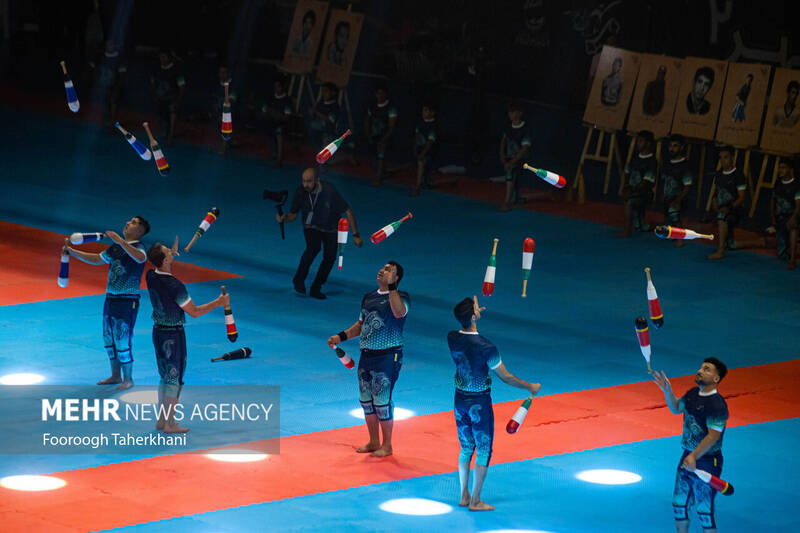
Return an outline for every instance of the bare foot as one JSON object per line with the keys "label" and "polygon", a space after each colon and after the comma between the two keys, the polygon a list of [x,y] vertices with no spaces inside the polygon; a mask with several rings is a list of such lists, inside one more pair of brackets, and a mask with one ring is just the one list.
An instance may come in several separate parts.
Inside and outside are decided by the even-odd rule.
{"label": "bare foot", "polygon": [[356,452],[359,453],[370,453],[375,451],[379,449],[381,444],[377,443],[370,442],[365,445],[361,447],[357,448]]}
{"label": "bare foot", "polygon": [[486,503],[482,501],[478,501],[477,503],[470,502],[469,507],[469,511],[490,511],[495,510],[495,507]]}
{"label": "bare foot", "polygon": [[96,383],[99,385],[117,384],[122,383],[122,381],[121,377],[112,375],[111,377],[105,379],[98,382]]}
{"label": "bare foot", "polygon": [[186,433],[191,430],[188,428],[182,427],[176,424],[170,425],[165,425],[162,431],[166,434],[181,433]]}
{"label": "bare foot", "polygon": [[724,258],[725,256],[725,252],[723,251],[718,251],[714,253],[709,255],[708,256],[707,258],[711,260],[719,260]]}
{"label": "bare foot", "polygon": [[682,240],[676,240],[674,241],[674,245],[676,248],[680,248],[683,247],[686,243],[686,241]]}
{"label": "bare foot", "polygon": [[465,507],[469,506],[470,501],[471,497],[469,493],[467,492],[463,492],[461,496],[461,498],[458,505],[461,507]]}
{"label": "bare foot", "polygon": [[498,211],[503,213],[512,211],[512,207],[507,204],[503,204],[498,210]]}
{"label": "bare foot", "polygon": [[125,390],[130,389],[134,385],[133,381],[124,381],[115,388],[118,390]]}
{"label": "bare foot", "polygon": [[384,457],[392,455],[392,448],[390,447],[386,447],[382,446],[376,450],[372,453],[371,454],[372,457]]}
{"label": "bare foot", "polygon": [[790,270],[794,270],[796,267],[796,262],[794,261],[790,261],[787,266],[787,269]]}

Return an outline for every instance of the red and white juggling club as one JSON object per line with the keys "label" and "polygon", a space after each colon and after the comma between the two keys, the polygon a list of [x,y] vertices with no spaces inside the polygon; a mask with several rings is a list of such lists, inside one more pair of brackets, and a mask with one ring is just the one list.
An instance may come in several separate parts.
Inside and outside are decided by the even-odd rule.
{"label": "red and white juggling club", "polygon": [[510,434],[514,434],[518,430],[525,418],[530,408],[532,401],[532,396],[524,401],[516,411],[512,417],[507,424],[506,431]]}
{"label": "red and white juggling club", "polygon": [[662,225],[656,227],[654,232],[656,236],[665,239],[689,240],[698,239],[714,240],[714,234],[701,234],[689,229],[675,227],[667,225]]}
{"label": "red and white juggling club", "polygon": [[345,246],[347,243],[348,237],[349,223],[347,218],[340,218],[338,225],[337,241],[338,245],[338,269],[342,269],[343,261],[343,254]]}
{"label": "red and white juggling club", "polygon": [[525,298],[526,296],[527,283],[531,272],[535,244],[535,240],[529,237],[524,240],[522,258],[523,280],[523,284],[522,297]]}
{"label": "red and white juggling club", "polygon": [[650,268],[648,267],[644,269],[647,277],[647,285],[646,289],[651,320],[656,328],[659,329],[663,326],[664,321],[657,293],[651,279]]}
{"label": "red and white juggling club", "polygon": [[[224,305],[224,314],[227,333],[228,340],[231,342],[235,342],[238,338],[238,334],[231,308],[229,305]],[[225,295],[226,291],[224,286],[222,286],[222,294]]]}
{"label": "red and white juggling club", "polygon": [[635,319],[635,327],[642,354],[647,363],[648,372],[652,374],[651,361],[651,349],[649,337],[649,330],[647,322],[645,318],[640,316]]}
{"label": "red and white juggling club", "polygon": [[729,496],[734,494],[734,488],[732,484],[705,471],[697,468],[694,472],[700,479],[711,486],[715,490],[721,493],[721,494]]}
{"label": "red and white juggling club", "polygon": [[337,345],[332,346],[340,360],[340,361],[346,368],[351,369],[353,368],[355,364],[352,358],[342,349]]}
{"label": "red and white juggling club", "polygon": [[491,296],[494,290],[496,267],[496,251],[499,240],[498,238],[494,238],[493,243],[493,249],[486,270],[482,290],[482,294],[487,297]]}
{"label": "red and white juggling club", "polygon": [[410,212],[400,220],[395,221],[372,234],[371,238],[372,244],[377,244],[381,242],[394,233],[401,224],[412,218],[412,214]]}
{"label": "red and white juggling club", "polygon": [[185,248],[185,252],[189,252],[196,240],[206,232],[219,216],[220,212],[216,207],[212,207],[204,218],[201,222],[193,237],[189,243]]}

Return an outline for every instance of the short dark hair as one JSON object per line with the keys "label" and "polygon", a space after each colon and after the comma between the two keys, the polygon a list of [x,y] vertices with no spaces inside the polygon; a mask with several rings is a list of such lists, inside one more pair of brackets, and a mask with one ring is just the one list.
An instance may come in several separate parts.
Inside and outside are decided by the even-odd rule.
{"label": "short dark hair", "polygon": [[705,66],[704,67],[698,68],[694,76],[694,82],[701,76],[705,76],[709,79],[711,84],[713,84],[715,77],[714,71],[711,67]]}
{"label": "short dark hair", "polygon": [[403,267],[398,263],[395,261],[391,260],[387,262],[387,264],[392,265],[396,267],[397,279],[397,283],[398,283],[402,280],[404,271]]}
{"label": "short dark hair", "polygon": [[638,132],[637,136],[646,140],[650,143],[652,144],[655,140],[654,135],[651,131],[647,130],[642,130]]}
{"label": "short dark hair", "polygon": [[323,84],[323,87],[327,88],[335,93],[338,92],[338,88],[335,83],[330,82],[328,82]]}
{"label": "short dark hair", "polygon": [[157,268],[161,267],[166,256],[163,249],[163,245],[159,242],[155,242],[148,250],[147,255],[147,259]]}
{"label": "short dark hair", "polygon": [[142,235],[146,235],[150,230],[150,225],[148,221],[138,214],[137,216],[133,217],[139,219],[140,224],[144,229],[144,231]]}
{"label": "short dark hair", "polygon": [[718,359],[714,357],[709,357],[704,359],[704,363],[709,363],[715,366],[716,369],[721,381],[726,376],[728,371],[726,366],[723,362]]}
{"label": "short dark hair", "polygon": [[723,145],[718,148],[718,155],[722,153],[723,152],[728,152],[732,157],[734,154],[734,149],[732,146],[728,145]]}
{"label": "short dark hair", "polygon": [[312,10],[308,10],[304,15],[302,20],[303,24],[307,19],[311,19],[312,23],[312,24],[316,22],[316,13]]}
{"label": "short dark hair", "polygon": [[793,89],[800,91],[800,83],[797,82],[799,81],[793,80],[788,83],[787,88],[787,93],[791,91]]}
{"label": "short dark hair", "polygon": [[671,142],[675,142],[684,145],[686,144],[686,140],[684,136],[680,134],[678,134],[674,133],[670,135],[669,140]]}
{"label": "short dark hair", "polygon": [[521,102],[520,101],[516,99],[511,101],[508,105],[508,112],[515,111],[519,111],[523,112],[524,110]]}
{"label": "short dark hair", "polygon": [[473,299],[467,297],[460,301],[454,308],[454,315],[457,320],[464,328],[468,328],[471,324],[472,317],[474,314],[474,303]]}
{"label": "short dark hair", "polygon": [[794,158],[790,157],[781,157],[779,161],[779,165],[783,164],[787,165],[790,169],[794,170],[795,166],[795,162]]}

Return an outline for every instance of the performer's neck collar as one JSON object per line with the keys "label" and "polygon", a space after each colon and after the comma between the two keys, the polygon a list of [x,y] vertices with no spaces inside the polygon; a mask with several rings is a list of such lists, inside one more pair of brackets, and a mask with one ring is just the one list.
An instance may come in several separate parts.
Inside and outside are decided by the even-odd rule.
{"label": "performer's neck collar", "polygon": [[793,175],[792,177],[787,180],[784,180],[782,177],[781,182],[783,184],[789,184],[793,182],[795,178]]}
{"label": "performer's neck collar", "polygon": [[431,119],[423,119],[423,121],[427,123],[431,123],[435,121],[437,119],[433,118],[429,118]]}
{"label": "performer's neck collar", "polygon": [[277,99],[282,99],[286,97],[288,93],[284,92],[280,94],[275,93],[274,96]]}
{"label": "performer's neck collar", "polygon": [[523,120],[518,124],[514,124],[513,121],[511,125],[513,127],[511,128],[517,129],[521,128],[525,125],[525,121]]}
{"label": "performer's neck collar", "polygon": [[337,101],[335,100],[337,99],[333,98],[329,100],[323,100],[323,102],[325,105],[329,105]]}
{"label": "performer's neck collar", "polygon": [[644,159],[652,157],[654,154],[655,153],[651,152],[647,154],[645,154],[639,153],[638,156],[640,159]]}
{"label": "performer's neck collar", "polygon": [[381,108],[385,107],[389,104],[389,100],[387,98],[385,101],[381,103],[376,103],[377,107]]}
{"label": "performer's neck collar", "polygon": [[728,175],[736,171],[736,167],[734,166],[733,168],[727,171],[723,170],[722,173],[726,175]]}
{"label": "performer's neck collar", "polygon": [[388,290],[383,290],[379,289],[375,292],[380,295],[385,295],[389,294],[390,291],[387,289]]}
{"label": "performer's neck collar", "polygon": [[705,397],[717,394],[717,390],[715,387],[714,389],[707,391],[699,391],[698,395]]}
{"label": "performer's neck collar", "polygon": [[163,271],[158,268],[155,269],[156,274],[167,275],[172,276],[171,272],[165,271]]}
{"label": "performer's neck collar", "polygon": [[472,330],[472,329],[464,331],[463,329],[458,332],[462,334],[473,335],[477,335],[479,334],[477,330],[477,329]]}
{"label": "performer's neck collar", "polygon": [[674,159],[670,159],[670,162],[673,163],[677,163],[685,161],[685,156],[681,156],[681,157]]}

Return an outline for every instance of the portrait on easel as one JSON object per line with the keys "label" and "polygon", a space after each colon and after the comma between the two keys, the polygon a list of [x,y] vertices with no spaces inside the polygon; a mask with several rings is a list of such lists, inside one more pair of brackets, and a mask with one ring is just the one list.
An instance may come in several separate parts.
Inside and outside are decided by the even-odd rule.
{"label": "portrait on easel", "polygon": [[771,66],[749,63],[730,63],[727,74],[716,136],[717,141],[739,147],[751,147],[757,145],[771,71]]}
{"label": "portrait on easel", "polygon": [[294,74],[306,74],[312,71],[329,5],[328,3],[316,0],[300,0],[297,4],[284,55],[282,67],[285,71]]}
{"label": "portrait on easel", "polygon": [[767,151],[788,154],[794,154],[800,152],[800,109],[798,105],[798,94],[800,94],[800,71],[781,68],[777,68],[773,78],[760,146]]}
{"label": "portrait on easel", "polygon": [[677,58],[647,54],[643,54],[636,87],[633,96],[627,128],[630,131],[650,130],[657,139],[665,137],[669,134],[680,85],[682,68],[682,60]]}
{"label": "portrait on easel", "polygon": [[639,70],[641,59],[641,54],[609,46],[604,46],[598,63],[597,72],[589,95],[583,120],[588,123],[611,129],[621,129],[624,124]]}
{"label": "portrait on easel", "polygon": [[714,139],[727,69],[727,62],[718,60],[698,58],[686,58],[683,63],[682,76],[672,127],[672,132],[684,135],[691,138],[710,140]]}
{"label": "portrait on easel", "polygon": [[317,76],[320,81],[333,83],[339,87],[347,86],[355,57],[364,18],[363,14],[339,9],[332,9],[318,66]]}

